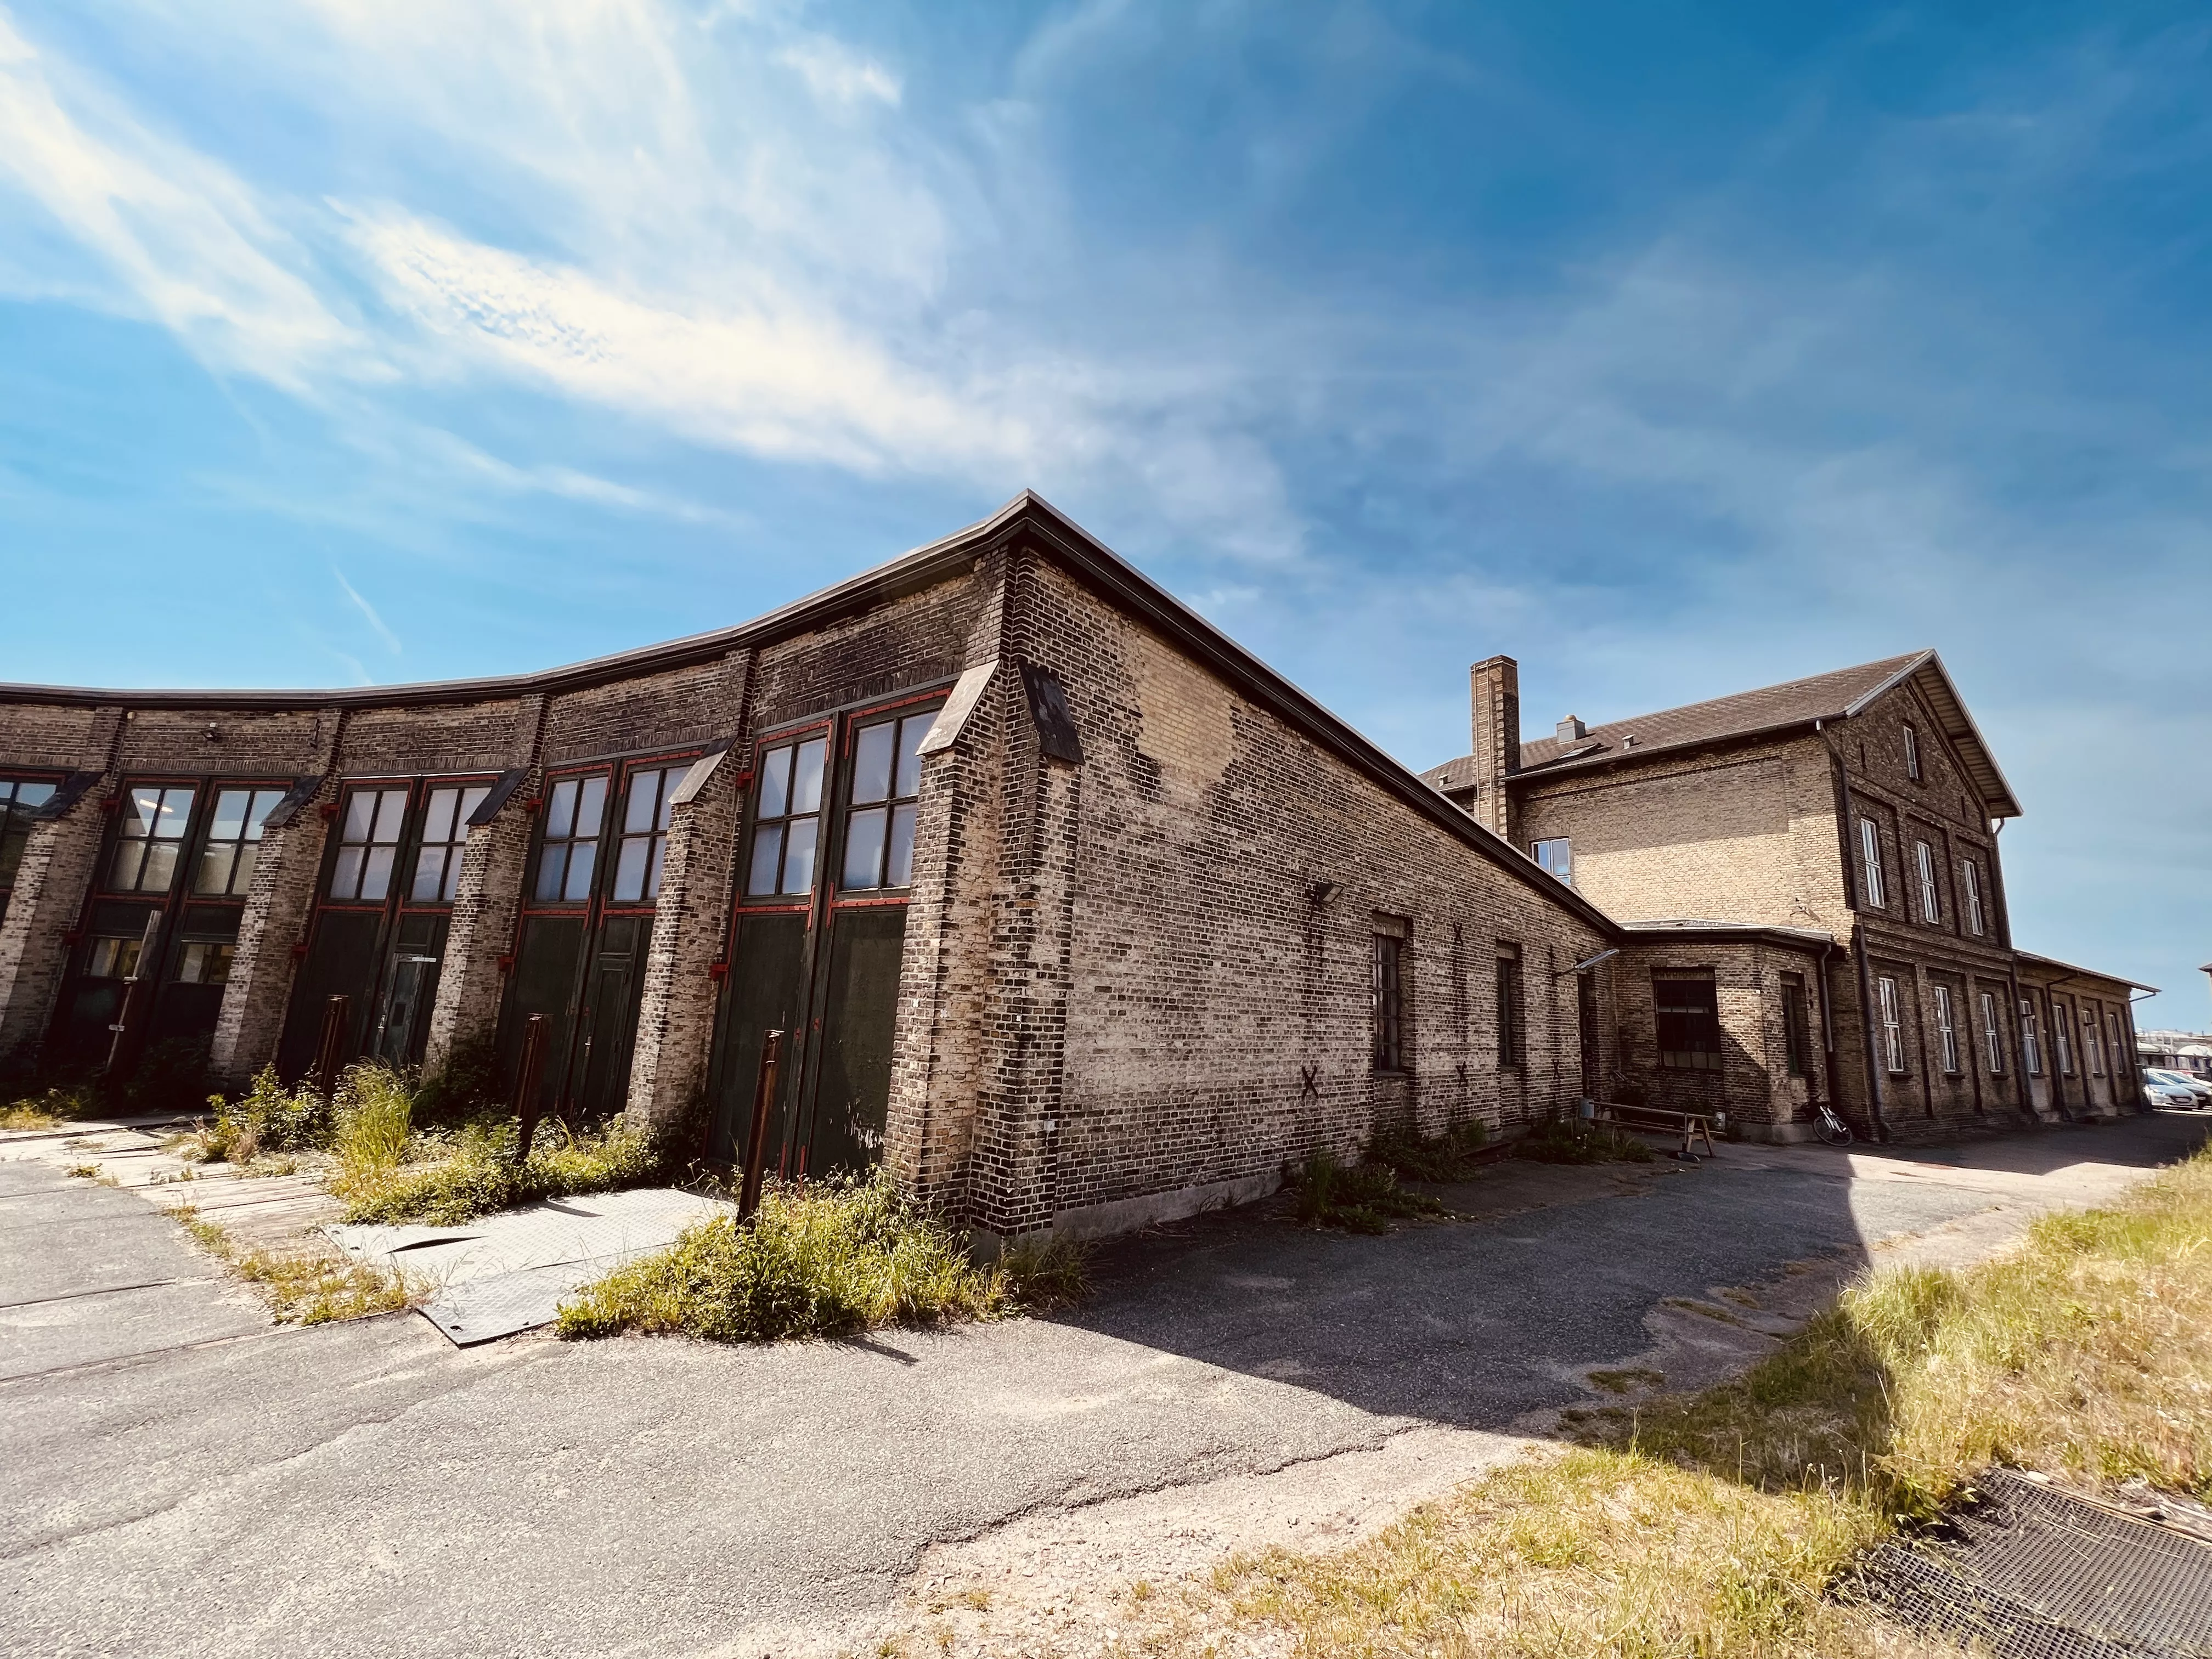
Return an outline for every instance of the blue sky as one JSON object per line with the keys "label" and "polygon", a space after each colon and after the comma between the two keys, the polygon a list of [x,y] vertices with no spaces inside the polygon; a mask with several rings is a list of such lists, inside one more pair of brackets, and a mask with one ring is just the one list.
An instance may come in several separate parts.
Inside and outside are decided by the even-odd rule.
{"label": "blue sky", "polygon": [[1942,650],[2028,810],[2002,843],[2019,942],[2169,988],[2143,1020],[2203,1025],[2212,937],[2212,25],[2201,7],[1147,3],[824,6],[593,0],[458,5],[449,0],[0,0],[0,678],[127,685],[381,683],[538,667],[740,620],[957,526],[1030,485],[1414,766],[1465,750],[1465,665],[1500,649],[1520,658],[1531,736],[1571,709],[1595,722],[1931,644]]}

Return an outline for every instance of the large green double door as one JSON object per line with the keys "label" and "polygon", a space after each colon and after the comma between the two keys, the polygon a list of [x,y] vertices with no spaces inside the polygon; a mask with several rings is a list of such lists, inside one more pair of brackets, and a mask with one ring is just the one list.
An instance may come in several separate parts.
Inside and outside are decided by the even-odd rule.
{"label": "large green double door", "polygon": [[769,1173],[791,1178],[866,1170],[880,1161],[885,1132],[908,903],[912,892],[921,768],[918,748],[943,698],[937,693],[852,711],[764,738],[755,752],[714,1066],[710,1156],[720,1163],[741,1164],[749,1143],[767,1032],[785,1032],[777,1086],[763,1128],[763,1165]]}

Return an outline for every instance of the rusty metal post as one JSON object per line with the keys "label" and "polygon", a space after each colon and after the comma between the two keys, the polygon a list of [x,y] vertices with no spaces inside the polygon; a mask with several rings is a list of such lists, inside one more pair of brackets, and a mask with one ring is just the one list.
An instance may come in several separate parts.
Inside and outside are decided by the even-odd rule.
{"label": "rusty metal post", "polygon": [[349,997],[336,994],[328,998],[311,1073],[314,1088],[326,1106],[333,1101],[340,1073],[345,1037],[349,1021]]}
{"label": "rusty metal post", "polygon": [[163,918],[160,909],[149,914],[142,933],[139,955],[125,981],[124,994],[114,1021],[110,1024],[111,1042],[102,1075],[119,1079],[128,1066],[127,1045],[138,1023],[139,1006],[144,999],[140,988],[151,980],[158,967],[158,950]]}
{"label": "rusty metal post", "polygon": [[775,1101],[784,1031],[775,1029],[765,1033],[753,1113],[743,1166],[739,1219],[749,1219],[757,1208],[763,1186],[767,1123]]}
{"label": "rusty metal post", "polygon": [[519,1124],[515,1158],[518,1164],[526,1160],[541,1113],[538,1103],[539,1083],[546,1039],[547,1023],[544,1013],[532,1013],[526,1017],[522,1039],[514,1102]]}

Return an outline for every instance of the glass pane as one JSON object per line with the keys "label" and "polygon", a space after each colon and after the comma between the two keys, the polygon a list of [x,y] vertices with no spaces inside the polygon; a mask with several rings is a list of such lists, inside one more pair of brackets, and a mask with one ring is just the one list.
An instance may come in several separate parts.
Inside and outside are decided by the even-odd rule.
{"label": "glass pane", "polygon": [[428,796],[422,838],[426,844],[445,843],[454,838],[453,833],[459,791],[455,787],[432,788]]}
{"label": "glass pane", "polygon": [[239,847],[236,860],[232,870],[229,890],[233,895],[244,895],[249,887],[257,863],[258,848],[254,843],[248,842]]}
{"label": "glass pane", "polygon": [[341,842],[347,843],[366,843],[370,838],[376,803],[376,794],[374,791],[355,790],[348,797]]}
{"label": "glass pane", "polygon": [[665,832],[672,822],[672,794],[690,769],[688,765],[669,769],[664,772],[660,796],[660,803],[654,826],[656,830]]}
{"label": "glass pane", "polygon": [[885,886],[903,888],[911,885],[916,809],[913,804],[896,807],[893,811]]}
{"label": "glass pane", "polygon": [[746,890],[750,896],[774,895],[777,889],[783,834],[781,824],[769,824],[757,830]]}
{"label": "glass pane", "polygon": [[572,833],[578,789],[578,780],[564,779],[555,782],[550,794],[545,835],[550,839],[565,839]]}
{"label": "glass pane", "polygon": [[[572,845],[563,896],[568,902],[583,902],[590,896],[597,848],[593,842],[578,842]],[[604,800],[604,780],[600,780],[600,802],[594,804],[594,813]],[[589,800],[588,788],[585,793]]]}
{"label": "glass pane", "polygon": [[27,826],[23,823],[19,815],[14,823],[0,831],[0,890],[12,884],[27,836]]}
{"label": "glass pane", "polygon": [[100,938],[94,940],[87,961],[88,976],[101,978],[116,976],[114,969],[118,951],[123,941],[112,938]]}
{"label": "glass pane", "polygon": [[759,786],[760,795],[757,816],[763,818],[780,817],[785,815],[788,800],[788,785],[793,748],[787,745],[767,751],[763,757]]}
{"label": "glass pane", "polygon": [[218,793],[209,834],[210,841],[234,842],[242,838],[247,809],[251,799],[251,792],[239,789],[222,789]]}
{"label": "glass pane", "polygon": [[331,880],[331,896],[335,899],[348,900],[357,898],[364,849],[359,846],[342,846],[337,855]]}
{"label": "glass pane", "polygon": [[617,902],[635,902],[643,896],[649,853],[649,836],[630,836],[623,838],[620,844],[612,896]]}
{"label": "glass pane", "polygon": [[121,833],[127,837],[143,837],[149,835],[155,823],[161,817],[161,793],[159,789],[133,788],[128,794]]}
{"label": "glass pane", "polygon": [[666,843],[665,838],[656,837],[653,839],[651,860],[647,882],[646,896],[649,899],[657,899],[660,890],[663,865]]}
{"label": "glass pane", "polygon": [[629,781],[623,828],[627,833],[640,834],[650,832],[658,811],[663,775],[659,769],[634,773]]}
{"label": "glass pane", "polygon": [[799,745],[794,759],[790,811],[794,814],[811,813],[818,811],[821,804],[823,763],[826,749],[826,738],[815,738]]}
{"label": "glass pane", "polygon": [[[848,817],[847,843],[841,886],[847,890],[863,890],[880,887],[887,815],[886,809],[880,806],[854,811]],[[885,744],[886,771],[888,770],[889,744]]]}
{"label": "glass pane", "polygon": [[0,780],[0,805],[3,805],[12,800],[16,788],[15,783],[11,780]]}
{"label": "glass pane", "polygon": [[156,838],[180,841],[185,836],[197,791],[190,787],[171,787],[162,791],[160,815],[153,830]]}
{"label": "glass pane", "polygon": [[401,836],[408,792],[403,789],[380,791],[373,840],[380,844],[398,843]]}
{"label": "glass pane", "polygon": [[[791,821],[787,830],[787,842],[781,886],[782,893],[796,895],[810,892],[813,885],[816,848],[819,821],[817,817]],[[820,749],[820,744],[808,745]]]}
{"label": "glass pane", "polygon": [[256,791],[253,795],[252,805],[248,812],[245,838],[251,842],[261,839],[267,817],[283,798],[283,791]]}
{"label": "glass pane", "polygon": [[556,842],[546,845],[542,851],[540,870],[535,896],[540,901],[557,901],[561,896],[564,879],[568,846],[566,842]]}
{"label": "glass pane", "polygon": [[15,796],[15,804],[18,809],[40,807],[52,798],[56,786],[51,783],[33,782],[23,782],[16,786]]}
{"label": "glass pane", "polygon": [[862,804],[883,801],[889,794],[892,776],[896,722],[893,721],[861,727],[855,740],[853,801]]}
{"label": "glass pane", "polygon": [[109,885],[115,890],[126,891],[135,890],[140,862],[145,849],[145,843],[140,841],[125,840],[118,843]]}
{"label": "glass pane", "polygon": [[410,890],[410,897],[416,902],[437,902],[442,896],[441,890],[448,853],[447,846],[426,843],[420,850]]}
{"label": "glass pane", "polygon": [[445,878],[439,896],[442,902],[452,902],[455,896],[465,856],[465,843],[452,847],[445,858]]}
{"label": "glass pane", "polygon": [[204,848],[195,883],[195,890],[201,894],[222,894],[227,892],[233,857],[237,849],[234,845],[214,841]]}
{"label": "glass pane", "polygon": [[201,973],[209,945],[196,942],[186,945],[180,954],[176,977],[180,983],[198,983],[201,980]]}
{"label": "glass pane", "polygon": [[464,838],[467,831],[469,820],[482,805],[490,793],[489,786],[480,785],[470,787],[463,791],[456,817],[453,839]]}
{"label": "glass pane", "polygon": [[595,838],[601,830],[609,780],[604,774],[580,780],[574,836],[581,838]]}
{"label": "glass pane", "polygon": [[921,767],[919,744],[934,722],[934,714],[908,716],[901,722],[897,769],[895,794],[902,798],[918,795]]}
{"label": "glass pane", "polygon": [[386,845],[374,845],[368,848],[362,879],[360,897],[366,901],[382,901],[389,895],[397,848]]}
{"label": "glass pane", "polygon": [[167,891],[173,881],[180,849],[174,842],[155,842],[146,845],[144,862],[139,872],[136,889],[142,891]]}

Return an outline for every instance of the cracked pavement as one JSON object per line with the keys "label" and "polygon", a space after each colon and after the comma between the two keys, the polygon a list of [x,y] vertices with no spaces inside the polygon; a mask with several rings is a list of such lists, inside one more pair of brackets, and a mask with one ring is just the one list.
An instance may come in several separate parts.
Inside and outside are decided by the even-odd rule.
{"label": "cracked pavement", "polygon": [[1314,1513],[1316,1472],[1358,1466],[1371,1509],[1426,1495],[1403,1450],[1443,1431],[1485,1444],[1586,1395],[1586,1370],[1651,1352],[1666,1302],[1773,1279],[1787,1262],[1825,1255],[1845,1269],[1875,1257],[1886,1239],[1954,1230],[1967,1254],[2001,1243],[2039,1208],[2099,1202],[2203,1138],[2200,1120],[2162,1115],[1896,1156],[1734,1145],[1701,1167],[1576,1170],[1509,1164],[1441,1194],[1470,1218],[1364,1239],[1297,1231],[1271,1206],[1205,1217],[1115,1244],[1101,1255],[1097,1297],[1073,1316],[935,1333],[884,1332],[855,1342],[728,1350],[677,1339],[569,1345],[532,1336],[458,1352],[413,1314],[303,1330],[276,1328],[243,1287],[221,1279],[175,1222],[131,1194],[63,1176],[58,1162],[0,1144],[0,1652],[46,1655],[760,1654],[852,1643],[902,1617],[924,1563],[1045,1531],[1080,1544],[1087,1522],[1165,1493],[1200,1548],[1209,1492],[1264,1520],[1277,1489]]}

